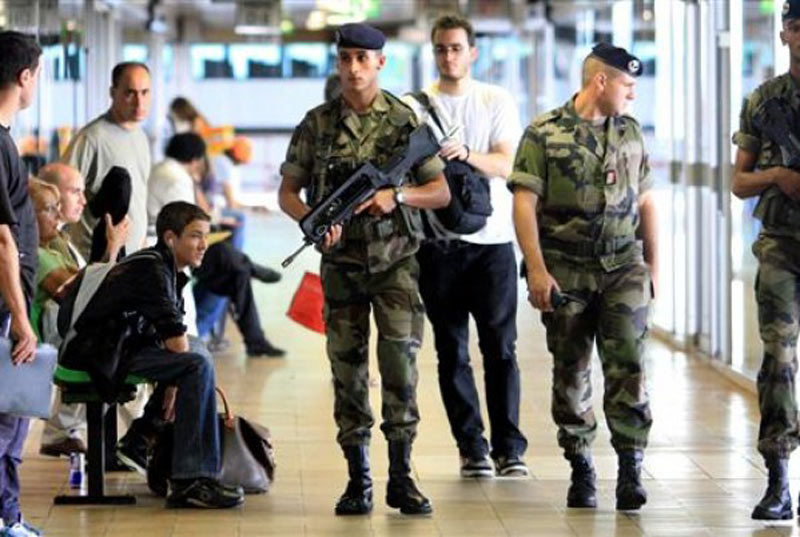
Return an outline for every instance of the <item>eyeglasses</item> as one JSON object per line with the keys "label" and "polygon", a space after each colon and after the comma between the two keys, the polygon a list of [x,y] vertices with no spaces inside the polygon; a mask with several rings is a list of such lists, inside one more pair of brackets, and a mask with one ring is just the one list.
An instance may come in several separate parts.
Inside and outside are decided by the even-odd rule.
{"label": "eyeglasses", "polygon": [[41,207],[38,212],[54,215],[58,215],[60,211],[60,202],[55,204],[47,204]]}

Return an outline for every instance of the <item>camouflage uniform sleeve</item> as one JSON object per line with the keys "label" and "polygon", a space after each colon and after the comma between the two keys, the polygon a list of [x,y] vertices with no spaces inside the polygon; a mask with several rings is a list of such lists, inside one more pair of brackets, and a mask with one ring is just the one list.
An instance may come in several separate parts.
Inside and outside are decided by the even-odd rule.
{"label": "camouflage uniform sleeve", "polygon": [[639,180],[638,189],[639,195],[651,189],[654,183],[654,179],[649,162],[649,154],[644,143],[644,137],[640,125],[634,120],[642,153],[641,163],[640,164],[638,178]]}
{"label": "camouflage uniform sleeve", "polygon": [[739,130],[733,136],[732,140],[735,145],[744,150],[756,154],[760,153],[761,146],[761,133],[754,124],[753,120],[754,114],[761,102],[758,92],[754,92],[744,102],[741,110]]}
{"label": "camouflage uniform sleeve", "polygon": [[654,180],[649,163],[649,154],[643,149],[642,161],[641,159],[639,178],[639,195],[649,190],[653,187]]}
{"label": "camouflage uniform sleeve", "polygon": [[310,176],[313,164],[313,134],[309,126],[309,120],[307,116],[295,129],[287,150],[285,161],[280,165],[280,174],[283,176],[290,175],[306,183]]}
{"label": "camouflage uniform sleeve", "polygon": [[530,190],[542,198],[546,189],[547,170],[545,141],[543,136],[535,125],[529,125],[523,134],[517,149],[512,172],[508,179],[508,188],[513,191],[518,186]]}

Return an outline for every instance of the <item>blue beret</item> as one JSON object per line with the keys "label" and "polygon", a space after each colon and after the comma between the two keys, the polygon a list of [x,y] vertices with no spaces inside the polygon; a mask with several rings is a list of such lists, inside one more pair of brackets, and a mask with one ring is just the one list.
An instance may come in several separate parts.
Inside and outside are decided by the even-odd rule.
{"label": "blue beret", "polygon": [[800,18],[800,0],[787,0],[783,3],[782,10],[782,21]]}
{"label": "blue beret", "polygon": [[366,24],[360,23],[349,23],[341,26],[337,29],[335,39],[338,48],[354,48],[372,50],[379,50],[383,48],[386,40],[385,35],[379,30]]}
{"label": "blue beret", "polygon": [[636,57],[627,52],[624,48],[614,46],[607,43],[598,43],[592,50],[591,55],[608,65],[620,70],[632,76],[636,77],[642,74],[643,68],[641,61]]}

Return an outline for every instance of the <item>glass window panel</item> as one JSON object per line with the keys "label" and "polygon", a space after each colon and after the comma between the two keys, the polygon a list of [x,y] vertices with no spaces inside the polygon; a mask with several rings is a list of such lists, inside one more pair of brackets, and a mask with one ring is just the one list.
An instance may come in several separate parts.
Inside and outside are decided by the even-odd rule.
{"label": "glass window panel", "polygon": [[123,46],[122,51],[123,57],[123,61],[132,61],[146,63],[149,57],[148,45],[137,43],[128,43]]}
{"label": "glass window panel", "polygon": [[394,41],[388,41],[383,49],[386,56],[386,64],[380,73],[380,83],[381,87],[397,95],[401,95],[411,90],[412,80],[413,58],[415,50],[414,46],[405,43]]}
{"label": "glass window panel", "polygon": [[328,70],[328,45],[321,43],[294,43],[285,46],[286,59],[288,70],[288,76],[292,78],[315,78],[327,76]]}
{"label": "glass window panel", "polygon": [[230,61],[232,65],[234,78],[238,79],[261,78],[278,78],[282,77],[281,48],[278,44],[230,44]]}
{"label": "glass window panel", "polygon": [[192,77],[196,79],[219,78],[233,78],[233,70],[228,58],[227,47],[222,44],[197,44],[190,47],[190,60]]}

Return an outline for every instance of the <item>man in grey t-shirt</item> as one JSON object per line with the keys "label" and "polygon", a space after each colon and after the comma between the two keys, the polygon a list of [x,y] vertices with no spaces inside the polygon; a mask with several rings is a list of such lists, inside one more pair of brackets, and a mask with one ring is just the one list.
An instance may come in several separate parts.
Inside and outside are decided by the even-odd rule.
{"label": "man in grey t-shirt", "polygon": [[[150,74],[146,65],[136,62],[123,62],[115,66],[112,72],[112,84],[110,91],[112,102],[110,109],[80,130],[71,142],[61,161],[77,168],[85,178],[87,203],[98,192],[107,173],[114,166],[124,167],[131,177],[132,189],[128,215],[130,220],[129,236],[125,245],[127,254],[143,248],[147,225],[146,199],[147,195],[147,181],[150,171],[150,149],[147,137],[141,126],[149,113],[150,103]],[[70,239],[84,257],[89,259],[92,231],[98,220],[86,208],[79,222],[68,227]]]}

